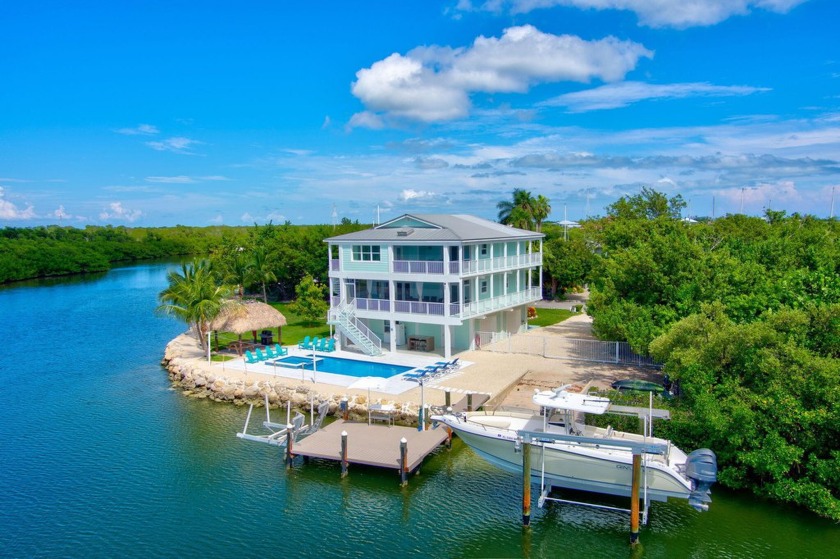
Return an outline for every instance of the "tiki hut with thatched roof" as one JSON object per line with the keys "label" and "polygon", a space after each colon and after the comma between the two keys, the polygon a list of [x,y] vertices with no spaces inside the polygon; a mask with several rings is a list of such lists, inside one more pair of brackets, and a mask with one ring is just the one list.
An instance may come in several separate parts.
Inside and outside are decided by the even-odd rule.
{"label": "tiki hut with thatched roof", "polygon": [[254,341],[256,344],[256,331],[277,327],[277,342],[281,340],[281,328],[287,324],[285,316],[273,307],[260,301],[247,300],[240,303],[227,306],[210,324],[210,329],[216,332],[231,332],[238,335],[241,349],[241,335],[251,330],[254,336]]}

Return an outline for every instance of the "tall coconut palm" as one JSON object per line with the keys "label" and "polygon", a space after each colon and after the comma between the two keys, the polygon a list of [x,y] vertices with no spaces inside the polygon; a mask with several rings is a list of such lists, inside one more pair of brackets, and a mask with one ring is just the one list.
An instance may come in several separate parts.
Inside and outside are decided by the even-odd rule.
{"label": "tall coconut palm", "polygon": [[531,229],[534,221],[533,216],[533,205],[535,201],[530,192],[517,188],[513,190],[512,200],[505,200],[497,203],[498,217],[500,223],[524,229]]}
{"label": "tall coconut palm", "polygon": [[230,252],[222,262],[222,268],[220,272],[223,282],[231,285],[235,285],[239,299],[244,298],[245,286],[250,281],[252,263],[247,257],[245,248],[240,247]]}
{"label": "tall coconut palm", "polygon": [[542,195],[538,195],[532,204],[532,216],[534,220],[536,232],[541,232],[541,226],[544,221],[551,213],[551,207],[549,199]]}
{"label": "tall coconut palm", "polygon": [[266,285],[270,282],[277,281],[277,277],[269,266],[265,251],[262,247],[258,246],[252,251],[252,259],[249,270],[251,279],[255,282],[261,284],[264,302],[268,304]]}
{"label": "tall coconut palm", "polygon": [[181,271],[170,271],[167,277],[169,286],[158,294],[160,305],[156,308],[160,313],[173,316],[185,322],[196,335],[202,348],[206,348],[205,343],[209,324],[225,306],[231,294],[231,287],[224,285],[218,285],[214,277],[209,262],[202,260],[187,264],[182,264]]}

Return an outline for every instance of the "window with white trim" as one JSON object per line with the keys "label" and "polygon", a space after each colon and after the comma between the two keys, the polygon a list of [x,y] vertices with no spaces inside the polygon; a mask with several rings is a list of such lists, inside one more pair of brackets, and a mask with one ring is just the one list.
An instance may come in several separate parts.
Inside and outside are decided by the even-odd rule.
{"label": "window with white trim", "polygon": [[381,261],[380,245],[353,245],[352,250],[352,261]]}

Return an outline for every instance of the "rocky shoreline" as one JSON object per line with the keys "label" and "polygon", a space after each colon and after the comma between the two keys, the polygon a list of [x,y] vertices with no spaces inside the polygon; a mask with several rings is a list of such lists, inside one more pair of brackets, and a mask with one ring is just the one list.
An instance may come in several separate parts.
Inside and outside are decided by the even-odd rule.
{"label": "rocky shoreline", "polygon": [[[219,363],[208,363],[206,357],[193,336],[185,333],[172,340],[166,347],[161,364],[167,371],[173,386],[189,397],[210,399],[217,402],[244,405],[264,406],[267,397],[270,408],[285,408],[290,401],[293,409],[308,413],[313,398],[316,406],[325,401],[329,403],[329,415],[339,414],[341,398],[348,398],[349,420],[367,420],[368,405],[367,396],[341,393],[323,394],[329,388],[340,388],[322,384],[305,384],[288,379],[271,377],[257,373],[247,373],[231,370],[219,370]],[[410,410],[410,403],[391,401],[397,410],[404,410],[394,416],[395,422],[401,424],[417,423],[417,413]]]}

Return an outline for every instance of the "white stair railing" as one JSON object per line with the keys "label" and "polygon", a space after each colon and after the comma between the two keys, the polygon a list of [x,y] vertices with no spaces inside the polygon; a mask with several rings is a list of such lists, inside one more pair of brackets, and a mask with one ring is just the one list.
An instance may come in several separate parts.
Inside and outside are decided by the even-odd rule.
{"label": "white stair railing", "polygon": [[355,316],[355,305],[342,301],[337,307],[330,309],[329,318],[329,322],[341,328],[344,334],[363,349],[368,355],[380,355],[382,352],[382,340]]}

